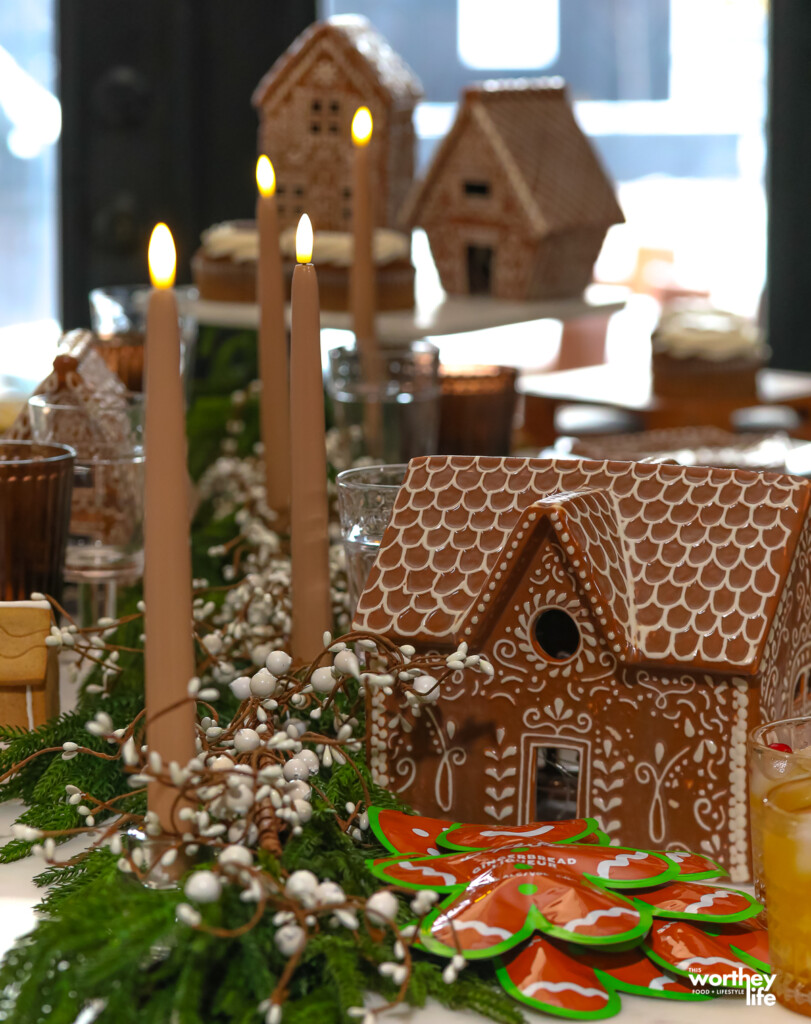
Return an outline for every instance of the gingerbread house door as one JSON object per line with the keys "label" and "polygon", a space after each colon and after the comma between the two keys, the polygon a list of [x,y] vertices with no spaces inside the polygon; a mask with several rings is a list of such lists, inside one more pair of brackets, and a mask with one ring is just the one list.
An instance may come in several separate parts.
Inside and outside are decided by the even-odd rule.
{"label": "gingerbread house door", "polygon": [[492,293],[493,258],[494,252],[492,245],[468,245],[466,251],[468,290],[471,295],[488,295]]}

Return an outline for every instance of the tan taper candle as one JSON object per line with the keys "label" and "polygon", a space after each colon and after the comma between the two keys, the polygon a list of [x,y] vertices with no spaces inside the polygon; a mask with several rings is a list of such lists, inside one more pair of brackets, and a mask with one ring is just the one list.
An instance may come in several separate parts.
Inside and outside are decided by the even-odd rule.
{"label": "tan taper candle", "polygon": [[257,267],[257,292],[259,307],[258,364],[262,388],[260,414],[264,458],[267,502],[270,508],[284,515],[290,508],[290,438],[289,367],[285,318],[284,291],[274,170],[269,158],[263,155],[257,160],[256,175],[259,194],[256,211],[259,240],[259,257]]}
{"label": "tan taper candle", "polygon": [[370,156],[369,149],[373,128],[372,116],[368,108],[364,106],[357,109],[353,118],[351,132],[354,149],[353,174],[353,257],[350,287],[350,299],[356,346],[360,359],[362,379],[369,387],[368,396],[363,409],[363,428],[366,454],[378,460],[383,457],[382,428],[382,411],[379,400],[375,396],[380,383],[381,368],[375,329],[376,291],[375,266],[373,252],[374,223],[372,190],[370,180]]}
{"label": "tan taper candle", "polygon": [[376,346],[375,327],[375,269],[373,257],[373,217],[370,178],[370,160],[369,145],[372,135],[372,118],[368,107],[359,107],[353,118],[351,130],[354,149],[353,172],[353,258],[351,274],[350,297],[353,325],[359,352],[374,351]]}
{"label": "tan taper candle", "polygon": [[324,406],[320,339],[320,311],[316,270],[312,263],[313,233],[309,216],[301,216],[296,236],[297,263],[292,280],[291,383],[291,520],[292,654],[296,662],[310,661],[323,647],[322,635],[332,627],[329,564],[327,478]]}
{"label": "tan taper candle", "polygon": [[[192,627],[192,581],[184,395],[180,367],[180,334],[176,299],[173,290],[176,261],[173,239],[166,224],[156,225],[149,243],[149,267],[153,286],[147,311],[145,384],[146,406],[145,439],[145,517],[144,528],[145,568],[144,572],[146,729],[148,746],[160,754],[165,765],[174,760],[184,766],[195,754],[195,706],[186,699],[188,683],[195,673]],[[154,782],[149,786],[148,805],[158,813],[163,829],[176,831],[181,823],[171,820],[177,791]]]}

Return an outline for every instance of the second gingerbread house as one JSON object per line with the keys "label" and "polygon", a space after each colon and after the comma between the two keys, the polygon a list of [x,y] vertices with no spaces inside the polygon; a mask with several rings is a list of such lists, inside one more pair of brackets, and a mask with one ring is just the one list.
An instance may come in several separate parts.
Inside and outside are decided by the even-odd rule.
{"label": "second gingerbread house", "polygon": [[465,89],[454,126],[440,145],[424,180],[417,186],[403,213],[407,225],[425,228],[444,289],[451,294],[484,294],[511,300],[531,300],[579,295],[589,282],[608,228],[624,220],[611,183],[586,137],[577,124],[560,79],[516,80],[484,82]]}
{"label": "second gingerbread house", "polygon": [[355,624],[431,650],[452,650],[463,640],[493,661],[493,678],[460,672],[416,721],[378,694],[373,698],[370,758],[374,776],[427,816],[508,824],[578,815],[595,815],[609,834],[641,847],[701,850],[723,861],[737,881],[749,876],[746,736],[752,726],[804,709],[811,658],[811,481],[783,475],[665,464],[455,457],[413,459],[356,613]]}

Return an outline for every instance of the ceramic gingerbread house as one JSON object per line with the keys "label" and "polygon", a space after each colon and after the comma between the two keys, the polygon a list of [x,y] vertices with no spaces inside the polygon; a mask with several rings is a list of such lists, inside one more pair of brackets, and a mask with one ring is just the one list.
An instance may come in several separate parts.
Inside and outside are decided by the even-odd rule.
{"label": "ceramic gingerbread house", "polygon": [[49,636],[52,623],[51,608],[47,601],[0,601],[0,725],[32,729],[43,724],[59,712],[58,669],[56,650],[45,645],[45,639]]}
{"label": "ceramic gingerbread house", "polygon": [[393,788],[422,813],[461,820],[511,824],[575,814],[596,816],[608,834],[640,847],[701,850],[721,859],[737,881],[749,875],[745,736],[760,720],[782,718],[803,707],[811,660],[810,481],[785,475],[666,464],[452,457],[413,459],[356,613],[355,624],[428,649],[451,650],[462,641],[492,659],[493,678],[459,673],[417,720],[391,726],[394,710],[380,694],[373,699],[369,760],[377,780]]}
{"label": "ceramic gingerbread house", "polygon": [[370,143],[376,219],[380,226],[393,226],[413,180],[415,136],[412,120],[413,110],[423,91],[415,74],[364,17],[346,15],[315,23],[293,43],[261,80],[251,98],[260,118],[258,150],[270,157],[276,171],[279,218],[283,227],[294,226],[303,212],[309,213],[317,230],[350,231],[352,218],[352,159],[351,120],[360,105],[369,106],[375,129]]}
{"label": "ceramic gingerbread house", "polygon": [[592,279],[592,270],[608,228],[624,220],[609,179],[575,119],[560,79],[486,81],[465,89],[456,121],[437,152],[424,179],[415,189],[403,212],[404,223],[425,228],[444,289],[452,294],[484,294],[515,301],[579,295]]}

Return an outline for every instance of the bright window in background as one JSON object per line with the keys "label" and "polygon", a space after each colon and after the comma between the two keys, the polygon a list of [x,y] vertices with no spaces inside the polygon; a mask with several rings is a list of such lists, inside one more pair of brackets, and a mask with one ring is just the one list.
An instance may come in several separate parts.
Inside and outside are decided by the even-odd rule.
{"label": "bright window in background", "polygon": [[423,170],[434,147],[453,122],[458,94],[467,81],[523,75],[562,75],[567,82],[578,120],[592,139],[615,183],[628,222],[611,230],[596,270],[602,280],[626,282],[659,295],[682,290],[709,293],[714,302],[746,314],[755,314],[765,278],[766,210],[764,187],[767,26],[767,0],[564,0],[548,4],[539,0],[323,0],[324,14],[357,12],[367,15],[422,78],[427,100],[417,108],[416,123],[420,141],[419,164]]}
{"label": "bright window in background", "polygon": [[0,4],[0,392],[10,378],[31,374],[31,349],[46,339],[49,346],[57,329],[58,290],[57,269],[57,145],[61,129],[61,107],[55,95],[56,64],[53,0],[20,0]]}
{"label": "bright window in background", "polygon": [[475,71],[494,69],[539,70],[546,68],[557,58],[559,45],[559,0],[499,0],[495,17],[493,0],[458,0],[457,15],[457,44],[459,58],[463,64]]}

